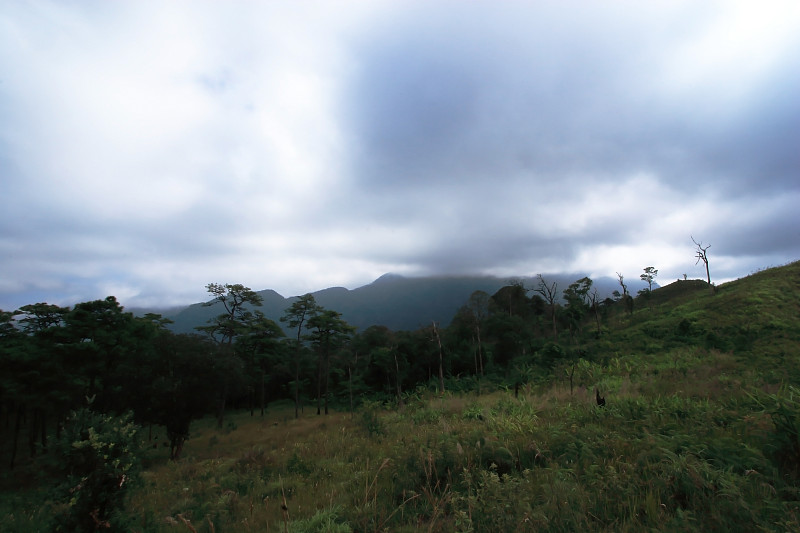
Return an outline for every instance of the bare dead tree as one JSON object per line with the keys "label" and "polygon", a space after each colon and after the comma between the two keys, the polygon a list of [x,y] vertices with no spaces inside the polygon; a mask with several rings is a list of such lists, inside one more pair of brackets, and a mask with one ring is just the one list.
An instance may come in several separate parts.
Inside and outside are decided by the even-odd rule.
{"label": "bare dead tree", "polygon": [[551,308],[551,312],[554,342],[555,340],[557,342],[558,333],[557,335],[556,310],[557,288],[556,282],[551,283],[553,285],[548,285],[541,274],[538,274],[539,283],[535,291],[543,297]]}
{"label": "bare dead tree", "polygon": [[617,271],[618,281],[620,285],[623,290],[623,292],[622,296],[624,297],[628,296],[628,291],[627,286],[624,282],[624,275],[618,272]]}
{"label": "bare dead tree", "polygon": [[621,287],[623,291],[621,298],[626,309],[631,316],[633,312],[633,299],[628,292],[627,286],[624,282],[624,277],[622,273],[617,272],[618,280]]}
{"label": "bare dead tree", "polygon": [[595,319],[597,328],[597,335],[599,336],[601,332],[601,328],[599,312],[599,296],[597,288],[594,288],[593,292],[589,295],[590,303],[590,307],[594,314]]}
{"label": "bare dead tree", "polygon": [[707,254],[707,250],[710,248],[711,244],[704,246],[702,245],[702,241],[700,242],[696,241],[691,235],[692,242],[697,246],[696,252],[697,264],[702,261],[704,263],[707,275],[707,281],[710,286],[711,284],[709,266],[709,262]]}

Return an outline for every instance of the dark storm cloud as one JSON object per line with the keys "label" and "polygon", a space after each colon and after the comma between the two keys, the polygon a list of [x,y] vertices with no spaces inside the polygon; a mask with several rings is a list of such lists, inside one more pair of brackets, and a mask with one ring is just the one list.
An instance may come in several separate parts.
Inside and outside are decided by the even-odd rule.
{"label": "dark storm cloud", "polygon": [[[795,177],[799,155],[792,142],[798,129],[797,66],[778,64],[744,98],[728,103],[725,93],[739,91],[737,79],[723,80],[696,79],[697,90],[669,91],[669,54],[662,49],[664,37],[650,26],[641,26],[634,16],[615,18],[600,9],[582,6],[590,23],[580,21],[580,11],[471,5],[471,17],[454,17],[433,7],[387,23],[374,31],[387,35],[377,44],[370,40],[360,49],[358,70],[348,101],[361,154],[360,177],[368,187],[395,186],[401,188],[443,182],[455,185],[473,180],[502,179],[521,170],[538,177],[581,173],[613,179],[634,171],[652,171],[677,184],[696,184],[699,178],[738,187],[755,187],[757,181],[786,186]],[[679,31],[684,18],[673,12],[656,27]]]}
{"label": "dark storm cloud", "polygon": [[364,160],[362,179],[371,186],[396,182],[402,186],[427,181],[502,178],[521,169],[539,173],[624,171],[651,158],[640,145],[658,140],[655,129],[672,126],[655,122],[658,110],[651,108],[637,78],[648,76],[635,45],[637,34],[631,35],[631,43],[616,42],[581,24],[559,33],[555,28],[569,22],[569,12],[538,12],[534,9],[507,9],[504,18],[481,4],[465,22],[433,9],[376,29],[387,34],[377,46],[371,41],[360,50],[358,71],[348,103]]}

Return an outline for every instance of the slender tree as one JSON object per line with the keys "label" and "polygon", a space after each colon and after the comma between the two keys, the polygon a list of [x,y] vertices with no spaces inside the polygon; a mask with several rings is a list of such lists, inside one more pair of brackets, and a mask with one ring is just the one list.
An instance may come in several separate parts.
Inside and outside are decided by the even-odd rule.
{"label": "slender tree", "polygon": [[434,337],[437,343],[438,349],[438,360],[439,364],[438,368],[439,382],[440,394],[444,394],[445,390],[443,370],[443,349],[440,335],[439,334],[437,323],[434,321],[432,321],[432,326]]}
{"label": "slender tree", "polygon": [[[231,373],[224,372],[224,376],[234,375],[233,371],[241,365],[237,358],[233,344],[234,338],[246,330],[248,321],[252,319],[252,313],[246,306],[261,306],[263,301],[261,296],[251,289],[240,284],[227,284],[209,283],[206,287],[208,292],[214,297],[203,306],[212,306],[221,303],[225,312],[209,320],[209,324],[205,326],[200,326],[195,329],[205,332],[225,349],[220,350],[220,355],[225,359],[224,364]],[[230,392],[231,384],[230,380],[224,379],[219,390],[218,427],[223,425],[227,398]]]}
{"label": "slender tree", "polygon": [[592,292],[589,297],[590,303],[590,307],[594,315],[596,324],[597,332],[596,331],[598,338],[601,333],[601,329],[599,307],[600,303],[599,294],[597,288],[594,288]]}
{"label": "slender tree", "polygon": [[339,350],[356,329],[344,321],[338,312],[320,308],[316,314],[308,320],[308,328],[313,330],[310,338],[318,353],[317,392],[317,415],[321,414],[320,403],[324,395],[324,413],[328,415],[328,394],[330,371],[330,359],[333,352]]}
{"label": "slender tree", "polygon": [[470,313],[475,337],[476,351],[475,371],[477,376],[483,376],[484,372],[483,356],[481,332],[483,324],[488,315],[488,309],[489,295],[483,291],[476,291],[471,294],[467,306]]}
{"label": "slender tree", "polygon": [[566,307],[565,314],[567,318],[571,335],[574,339],[576,333],[580,333],[581,326],[584,318],[589,309],[589,303],[590,299],[589,295],[593,282],[590,278],[584,277],[571,284],[563,291],[563,295],[566,302]]}
{"label": "slender tree", "polygon": [[[281,350],[282,345],[279,339],[284,337],[284,333],[276,323],[268,318],[260,311],[255,311],[246,323],[246,329],[236,339],[237,351],[245,360],[251,383],[250,389],[251,393],[250,405],[252,417],[255,404],[254,394],[256,387],[258,390],[261,417],[264,416],[266,392],[267,372],[276,365],[277,357]],[[252,384],[253,378],[257,378],[257,387]]]}
{"label": "slender tree", "polygon": [[[630,295],[628,291],[627,285],[624,281],[624,275],[618,272],[617,271],[618,281],[623,291],[620,297],[626,309],[631,316],[633,312],[633,299]],[[619,294],[616,290],[614,294]]]}
{"label": "slender tree", "polygon": [[302,344],[302,330],[307,321],[316,315],[321,308],[316,303],[314,296],[310,293],[298,298],[290,307],[286,309],[279,321],[287,323],[289,327],[296,329],[296,340],[294,348],[294,388],[295,410],[295,418],[299,417],[300,402],[299,397],[300,373],[300,364]]}

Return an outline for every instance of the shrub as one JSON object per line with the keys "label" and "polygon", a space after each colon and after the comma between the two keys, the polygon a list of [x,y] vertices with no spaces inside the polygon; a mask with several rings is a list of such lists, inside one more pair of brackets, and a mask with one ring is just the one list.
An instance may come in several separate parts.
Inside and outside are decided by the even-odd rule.
{"label": "shrub", "polygon": [[131,414],[118,417],[97,413],[84,407],[70,416],[60,437],[54,442],[48,471],[56,478],[63,481],[55,488],[56,499],[59,503],[56,507],[54,517],[56,531],[94,531],[100,528],[123,530],[124,517],[122,512],[126,490],[137,479],[140,467],[137,442],[138,427],[133,423]]}
{"label": "shrub", "polygon": [[287,472],[305,477],[310,475],[312,471],[311,467],[295,450],[292,455],[287,461],[286,468]]}
{"label": "shrub", "polygon": [[361,413],[359,421],[361,426],[367,433],[371,437],[380,437],[386,435],[386,429],[385,425],[378,414],[380,403],[365,401],[362,407]]}

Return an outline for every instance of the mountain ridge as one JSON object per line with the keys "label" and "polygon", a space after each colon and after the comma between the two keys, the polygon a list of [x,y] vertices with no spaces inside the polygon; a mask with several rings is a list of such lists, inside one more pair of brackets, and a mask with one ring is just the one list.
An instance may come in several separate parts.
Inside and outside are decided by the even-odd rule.
{"label": "mountain ridge", "polygon": [[[408,277],[388,272],[368,284],[352,289],[336,286],[311,292],[319,306],[341,313],[344,320],[362,331],[371,325],[381,325],[393,330],[415,330],[434,321],[446,328],[460,307],[466,304],[471,294],[476,291],[484,291],[491,296],[501,288],[515,282],[520,282],[531,290],[539,283],[537,277],[501,277],[485,275],[465,275]],[[176,333],[194,333],[197,326],[205,325],[209,319],[220,313],[217,307],[198,302],[163,316],[174,321],[169,327]],[[280,318],[286,310],[299,296],[285,297],[273,289],[263,289],[256,292],[263,298],[262,306],[258,308],[266,317],[281,325]],[[556,283],[558,295],[570,284],[585,276],[581,274],[543,275],[548,284]],[[602,277],[594,280],[594,286],[602,298],[609,297],[619,286],[618,280],[610,277]],[[638,279],[627,282],[631,294],[647,286],[645,282]]]}

